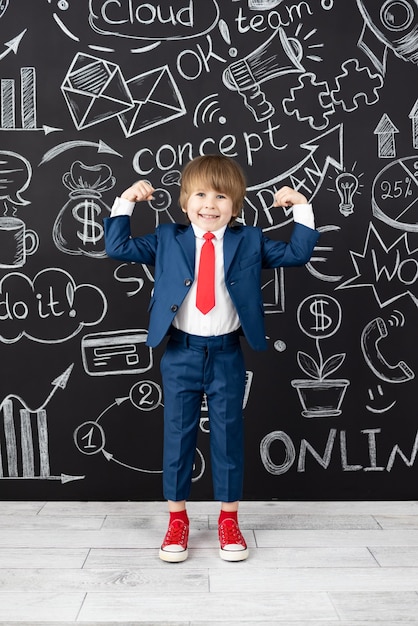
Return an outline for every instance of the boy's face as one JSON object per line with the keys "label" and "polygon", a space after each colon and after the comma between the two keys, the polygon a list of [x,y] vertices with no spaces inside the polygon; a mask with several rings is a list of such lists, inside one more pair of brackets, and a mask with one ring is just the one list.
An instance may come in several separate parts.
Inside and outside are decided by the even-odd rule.
{"label": "boy's face", "polygon": [[195,188],[191,193],[183,210],[187,215],[191,223],[208,232],[212,232],[217,230],[223,226],[228,225],[233,216],[233,201],[229,196],[206,186]]}

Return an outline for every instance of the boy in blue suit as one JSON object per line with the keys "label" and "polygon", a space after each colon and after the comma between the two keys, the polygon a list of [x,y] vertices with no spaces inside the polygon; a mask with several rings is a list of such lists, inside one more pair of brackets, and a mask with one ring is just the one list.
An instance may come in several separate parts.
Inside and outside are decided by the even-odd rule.
{"label": "boy in blue suit", "polygon": [[[182,175],[179,203],[190,223],[186,225],[172,224],[159,225],[154,233],[139,237],[131,237],[130,219],[135,203],[152,200],[154,189],[147,181],[138,181],[116,199],[110,217],[104,219],[107,256],[120,260],[155,266],[155,285],[149,308],[148,346],[155,347],[169,334],[169,339],[161,363],[164,398],[163,488],[170,515],[169,526],[159,553],[161,560],[179,563],[187,558],[189,526],[186,503],[189,496],[203,394],[207,396],[210,424],[210,444],[214,497],[222,503],[218,524],[221,559],[238,562],[247,558],[248,550],[238,524],[238,507],[242,494],[243,470],[243,422],[242,409],[245,386],[245,366],[240,344],[240,335],[244,335],[254,350],[266,349],[261,286],[261,269],[304,265],[309,261],[319,236],[315,229],[312,208],[302,194],[285,186],[275,193],[274,206],[293,206],[294,228],[289,243],[267,239],[259,228],[235,224],[246,194],[246,180],[236,161],[221,155],[205,155],[194,159],[185,166]],[[201,286],[200,266],[203,272],[207,249],[212,262],[209,285]],[[201,306],[201,295],[210,301]]]}

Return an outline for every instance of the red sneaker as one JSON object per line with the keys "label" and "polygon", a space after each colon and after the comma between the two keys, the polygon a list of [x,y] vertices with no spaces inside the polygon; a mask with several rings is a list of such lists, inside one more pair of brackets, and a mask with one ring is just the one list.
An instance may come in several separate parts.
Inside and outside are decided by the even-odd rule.
{"label": "red sneaker", "polygon": [[227,518],[218,526],[218,532],[220,544],[220,556],[223,560],[230,561],[238,561],[245,560],[248,556],[249,552],[245,541],[242,535],[238,525],[233,519]]}
{"label": "red sneaker", "polygon": [[187,545],[189,532],[189,525],[179,519],[174,519],[169,525],[166,535],[160,549],[159,554],[160,559],[169,562],[181,562],[187,559],[188,555]]}

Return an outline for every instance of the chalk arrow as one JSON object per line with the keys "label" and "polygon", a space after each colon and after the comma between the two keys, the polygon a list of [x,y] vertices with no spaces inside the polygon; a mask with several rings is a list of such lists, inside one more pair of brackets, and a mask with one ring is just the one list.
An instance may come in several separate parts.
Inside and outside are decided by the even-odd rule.
{"label": "chalk arrow", "polygon": [[51,475],[43,477],[39,476],[31,476],[11,477],[5,476],[0,478],[1,481],[6,480],[17,480],[24,481],[28,480],[33,481],[37,480],[40,481],[44,480],[49,481],[54,481],[61,482],[61,484],[65,484],[74,481],[81,480],[85,479],[85,475],[70,475],[62,473],[59,475]]}
{"label": "chalk arrow", "polygon": [[61,375],[52,381],[53,388],[49,395],[40,407],[36,408],[31,408],[25,403],[21,397],[14,394],[10,394],[4,398],[0,405],[0,410],[4,405],[5,403],[13,399],[18,400],[26,410],[32,413],[35,413],[45,408],[45,407],[49,402],[52,397],[56,392],[58,388],[65,389],[67,383],[73,368],[74,364],[71,364]]}
{"label": "chalk arrow", "polygon": [[0,55],[0,60],[1,60],[8,55],[8,54],[13,51],[16,55],[20,42],[27,30],[26,28],[24,31],[23,31],[17,36],[11,40],[5,43],[6,50],[2,53]]}
{"label": "chalk arrow", "polygon": [[90,147],[96,148],[98,153],[102,153],[111,154],[121,157],[123,156],[113,149],[101,140],[97,142],[86,141],[80,140],[81,141],[75,140],[59,144],[45,153],[39,165],[41,165],[51,160],[64,152],[73,148]]}
{"label": "chalk arrow", "polygon": [[51,384],[52,384],[53,388],[51,392],[43,404],[38,410],[40,410],[44,408],[58,389],[58,388],[65,389],[67,383],[72,371],[74,364],[71,364],[61,375],[53,380]]}

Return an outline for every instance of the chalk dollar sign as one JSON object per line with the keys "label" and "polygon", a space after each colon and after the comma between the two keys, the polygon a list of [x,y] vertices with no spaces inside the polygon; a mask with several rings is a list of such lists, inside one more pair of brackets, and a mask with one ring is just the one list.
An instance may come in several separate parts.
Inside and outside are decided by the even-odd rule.
{"label": "chalk dollar sign", "polygon": [[79,222],[83,224],[83,232],[77,231],[77,237],[86,245],[87,243],[96,244],[103,238],[104,232],[102,226],[96,219],[101,212],[101,209],[96,202],[89,199],[85,199],[76,205],[72,210],[73,217]]}
{"label": "chalk dollar sign", "polygon": [[326,301],[321,299],[322,300],[315,300],[310,306],[310,311],[315,318],[315,325],[310,327],[316,331],[321,331],[323,332],[331,326],[332,322],[332,318],[324,312],[324,305],[330,304]]}

